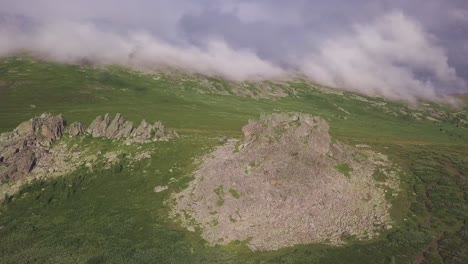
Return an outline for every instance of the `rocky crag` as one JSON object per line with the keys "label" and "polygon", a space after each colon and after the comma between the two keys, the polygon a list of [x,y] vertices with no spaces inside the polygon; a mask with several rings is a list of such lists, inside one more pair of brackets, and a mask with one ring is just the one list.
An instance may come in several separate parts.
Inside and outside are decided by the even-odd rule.
{"label": "rocky crag", "polygon": [[0,182],[9,181],[15,181],[19,180],[32,171],[40,159],[47,155],[49,146],[56,140],[61,138],[65,129],[65,121],[62,115],[54,116],[44,114],[39,117],[35,117],[28,121],[21,123],[12,133],[5,133],[0,135]]}
{"label": "rocky crag", "polygon": [[[112,139],[117,139],[119,140],[124,139],[128,142],[133,143],[133,142],[142,143],[153,141],[166,141],[179,135],[174,130],[165,128],[165,127],[159,120],[153,124],[147,123],[144,119],[136,128],[131,121],[126,121],[121,114],[116,114],[112,120],[108,113],[104,117],[98,116],[90,125],[85,132],[94,137],[104,137]],[[78,123],[73,126],[75,134],[80,134],[79,130],[83,127]]]}
{"label": "rocky crag", "polygon": [[[62,115],[55,116],[48,114],[42,114],[41,116],[33,118],[20,124],[14,131],[6,133],[0,134],[0,184],[7,182],[12,183],[22,180],[35,171],[49,172],[50,169],[56,170],[57,164],[65,162],[58,156],[67,156],[63,148],[51,149],[52,143],[60,139],[65,135],[72,137],[84,135],[90,135],[94,137],[103,137],[116,140],[124,140],[126,144],[139,143],[145,143],[153,141],[165,141],[178,136],[174,130],[165,128],[161,122],[157,122],[152,125],[143,120],[138,127],[134,127],[132,122],[126,121],[120,114],[116,114],[112,121],[107,113],[104,117],[98,116],[87,129],[79,122],[75,122],[67,126],[67,123]],[[68,166],[62,166],[64,170],[67,168],[73,168],[73,163]]]}
{"label": "rocky crag", "polygon": [[[343,244],[347,237],[370,238],[376,235],[382,229],[391,228],[389,212],[391,205],[386,198],[386,190],[398,190],[397,169],[388,160],[386,156],[369,150],[333,142],[329,133],[329,125],[322,119],[303,114],[293,114],[277,114],[262,117],[257,121],[250,121],[243,129],[244,137],[243,141],[229,140],[204,158],[189,187],[180,193],[173,195],[173,207],[172,216],[190,230],[200,229],[203,237],[211,244],[227,244],[233,241],[247,241],[248,246],[255,251],[273,250],[298,244],[314,243]],[[376,180],[376,175],[383,179]]]}

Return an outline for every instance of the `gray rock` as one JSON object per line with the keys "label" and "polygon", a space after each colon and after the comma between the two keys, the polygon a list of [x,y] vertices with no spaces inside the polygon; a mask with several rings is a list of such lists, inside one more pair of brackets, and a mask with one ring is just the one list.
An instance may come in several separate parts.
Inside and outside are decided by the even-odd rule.
{"label": "gray rock", "polygon": [[75,122],[67,126],[64,118],[61,114],[56,116],[46,113],[21,123],[14,131],[6,133],[0,134],[0,182],[21,180],[31,173],[32,170],[39,169],[50,170],[55,171],[53,167],[48,168],[48,166],[54,166],[53,161],[50,157],[51,144],[58,140],[66,133],[72,137],[88,134],[94,137],[104,137],[117,140],[124,139],[127,144],[148,142],[151,140],[168,140],[179,136],[174,130],[165,128],[163,124],[159,121],[152,125],[143,120],[136,129],[131,121],[126,121],[121,114],[116,114],[112,120],[108,114],[96,117],[86,130],[81,123]]}
{"label": "gray rock", "polygon": [[77,137],[75,136],[83,135],[85,134],[85,130],[83,126],[80,122],[75,122],[73,123],[67,127],[66,132],[67,133],[72,137]]}
{"label": "gray rock", "polygon": [[128,138],[131,134],[134,128],[133,123],[134,122],[129,121],[125,121],[121,126],[119,131],[117,133],[115,137],[115,138],[119,139],[124,138]]}
{"label": "gray rock", "polygon": [[53,116],[46,113],[39,117],[35,117],[27,121],[22,123],[11,133],[6,133],[1,136],[0,147],[0,162],[4,168],[0,172],[0,181],[16,181],[22,179],[32,171],[36,165],[38,160],[46,154],[50,145],[55,141],[61,138],[65,130],[65,121],[62,115]]}
{"label": "gray rock", "polygon": [[2,161],[2,162],[10,158],[11,157],[20,150],[19,147],[15,146],[8,146],[1,149],[0,150],[0,161]]}
{"label": "gray rock", "polygon": [[151,139],[153,132],[153,126],[149,124],[144,120],[142,120],[139,126],[133,131],[132,136],[133,138],[141,140],[146,140]]}
{"label": "gray rock", "polygon": [[109,113],[106,113],[104,116],[104,126],[107,130],[107,128],[110,124],[110,122],[111,122]]}
{"label": "gray rock", "polygon": [[100,116],[96,117],[96,118],[90,125],[87,130],[87,133],[91,134],[94,137],[106,137],[107,135],[106,136],[107,129],[110,124],[110,118],[108,113],[106,113],[104,117]]}
{"label": "gray rock", "polygon": [[[240,141],[229,140],[204,157],[194,174],[194,179],[187,188],[171,197],[174,202],[171,215],[189,229],[195,221],[201,228],[201,236],[211,245],[225,245],[233,241],[248,240],[247,245],[253,251],[275,250],[299,244],[320,243],[335,245],[343,244],[343,233],[360,239],[372,235],[377,236],[375,222],[381,226],[391,223],[389,211],[390,206],[383,191],[397,189],[399,185],[397,176],[387,175],[386,187],[373,184],[374,178],[373,174],[376,168],[397,168],[396,164],[389,163],[385,155],[365,149],[368,158],[361,160],[354,159],[353,154],[362,150],[340,143],[334,143],[329,133],[329,125],[325,120],[301,113],[284,113],[261,117],[259,121],[251,121],[243,127],[244,139]],[[345,176],[335,167],[341,164],[347,164],[355,170],[352,177]],[[333,147],[339,144],[339,148]]]}
{"label": "gray rock", "polygon": [[141,143],[151,141],[166,140],[179,137],[175,131],[171,129],[166,129],[164,125],[159,121],[156,122],[152,125],[144,120],[141,121],[139,125],[135,128],[132,122],[126,121],[122,115],[118,113],[111,122],[108,114],[106,114],[103,119],[100,115],[92,122],[86,132],[94,137],[106,137],[112,139],[128,139],[127,142],[134,142]]}
{"label": "gray rock", "polygon": [[109,138],[116,138],[122,125],[123,125],[125,121],[121,114],[119,113],[117,113],[112,121],[109,125],[106,130],[105,136]]}
{"label": "gray rock", "polygon": [[15,132],[20,135],[28,134],[33,132],[33,129],[32,120],[31,120],[21,123],[15,130]]}
{"label": "gray rock", "polygon": [[179,138],[179,136],[175,130],[166,128],[165,127],[161,122],[162,121],[158,121],[153,124],[154,133],[154,141],[163,140],[161,141],[166,141],[173,138]]}
{"label": "gray rock", "polygon": [[101,128],[103,120],[102,116],[99,116],[95,118],[89,126],[86,132],[94,137],[98,137],[101,136],[99,130]]}
{"label": "gray rock", "polygon": [[[1,161],[0,163],[0,175],[6,175],[7,171],[8,171],[8,167],[4,164]],[[2,183],[3,178],[2,180],[0,177],[0,183]]]}
{"label": "gray rock", "polygon": [[21,153],[17,159],[16,158],[15,164],[18,172],[24,174],[26,174],[30,172],[34,167],[36,163],[36,158],[35,154],[30,151],[26,151],[26,152]]}
{"label": "gray rock", "polygon": [[166,133],[166,140],[174,138],[180,138],[180,137],[176,131],[172,129],[168,129]]}
{"label": "gray rock", "polygon": [[45,138],[51,142],[55,141],[56,139],[61,138],[65,129],[65,121],[63,116],[62,115],[52,116],[48,114],[43,114],[40,119],[33,119],[35,128],[40,126],[41,135]]}
{"label": "gray rock", "polygon": [[153,124],[153,128],[156,130],[160,130],[164,132],[165,127],[162,123],[161,121],[157,121]]}
{"label": "gray rock", "polygon": [[153,124],[154,134],[154,138],[153,138],[155,141],[160,140],[165,137],[165,128],[161,121],[158,121]]}
{"label": "gray rock", "polygon": [[155,193],[158,193],[164,191],[168,189],[168,186],[155,186],[157,187],[153,187],[155,188],[153,189]]}

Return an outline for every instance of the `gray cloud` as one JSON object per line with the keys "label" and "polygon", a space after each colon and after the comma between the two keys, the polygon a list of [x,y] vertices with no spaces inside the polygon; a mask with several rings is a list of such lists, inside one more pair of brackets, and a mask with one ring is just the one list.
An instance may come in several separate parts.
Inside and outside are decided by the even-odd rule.
{"label": "gray cloud", "polygon": [[[415,0],[410,2],[401,0],[311,1],[301,0],[291,1],[267,0],[248,1],[242,0],[202,0],[197,2],[185,0],[161,1],[140,0],[134,1],[90,1],[38,0],[34,1],[18,0],[12,1],[0,0],[0,13],[4,14],[0,20],[0,55],[5,56],[21,50],[27,50],[53,60],[74,63],[86,58],[100,64],[121,64],[139,69],[156,70],[168,68],[222,77],[237,81],[292,77],[299,74],[316,81],[329,85],[369,94],[409,100],[420,97],[433,100],[440,94],[455,92],[467,92],[466,83],[468,76],[467,46],[468,34],[468,6],[465,1]],[[21,15],[13,19],[9,14]]]}
{"label": "gray cloud", "polygon": [[443,49],[430,41],[430,36],[418,24],[401,13],[397,12],[383,16],[371,25],[355,25],[352,33],[325,41],[317,54],[312,54],[305,58],[300,69],[308,76],[322,83],[337,87],[341,87],[351,90],[359,90],[367,94],[383,96],[397,99],[401,97],[412,98],[421,97],[428,99],[436,97],[436,90],[435,85],[451,84],[460,86],[464,85],[464,81],[458,77],[454,68],[449,65],[447,56]]}
{"label": "gray cloud", "polygon": [[77,63],[84,60],[104,65],[120,64],[143,70],[158,70],[173,69],[193,73],[199,73],[214,76],[221,76],[236,81],[267,79],[285,77],[285,71],[269,62],[261,59],[256,54],[244,49],[234,50],[221,40],[211,39],[206,40],[203,48],[191,45],[177,46],[156,38],[146,32],[131,32],[126,34],[104,31],[92,24],[86,24],[62,21],[58,23],[48,23],[37,25],[26,33],[15,27],[7,27],[0,30],[0,34],[4,40],[0,45],[0,55],[6,56],[15,52],[23,50],[31,51],[38,56],[56,61],[71,63]]}

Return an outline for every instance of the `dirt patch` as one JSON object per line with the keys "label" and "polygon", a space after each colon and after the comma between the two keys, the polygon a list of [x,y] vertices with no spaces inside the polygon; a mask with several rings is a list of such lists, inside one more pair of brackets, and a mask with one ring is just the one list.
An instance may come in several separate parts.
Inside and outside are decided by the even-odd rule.
{"label": "dirt patch", "polygon": [[[328,124],[322,119],[303,114],[293,114],[264,115],[259,121],[251,121],[243,129],[244,141],[229,140],[204,158],[189,187],[180,193],[173,195],[173,207],[172,216],[189,229],[199,228],[203,237],[212,245],[219,244],[224,245],[236,240],[247,241],[248,246],[255,251],[273,250],[298,244],[315,243],[342,244],[351,237],[362,239],[371,238],[391,222],[389,211],[391,205],[386,198],[386,190],[398,188],[396,170],[384,155],[371,151],[332,142]],[[375,170],[381,171],[385,179],[373,180]]]}

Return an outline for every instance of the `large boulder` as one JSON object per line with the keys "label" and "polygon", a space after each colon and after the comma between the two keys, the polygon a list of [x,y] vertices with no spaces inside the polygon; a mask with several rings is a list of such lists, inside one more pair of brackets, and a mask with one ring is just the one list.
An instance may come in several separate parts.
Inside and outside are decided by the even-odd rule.
{"label": "large boulder", "polygon": [[11,166],[11,169],[18,173],[12,174],[12,180],[16,180],[15,176],[16,177],[27,174],[32,171],[32,170],[36,164],[37,159],[35,155],[31,150],[27,150],[18,154],[17,158],[15,159],[14,164],[16,166]]}
{"label": "large boulder", "polygon": [[152,137],[153,127],[153,126],[148,123],[144,120],[142,120],[139,126],[132,132],[131,136],[134,138],[141,140],[147,140],[151,138]]}
{"label": "large boulder", "polygon": [[90,125],[87,130],[87,133],[92,135],[94,137],[106,137],[106,135],[107,129],[110,123],[109,113],[104,116],[104,118],[101,116],[96,117],[96,118]]}
{"label": "large boulder", "polygon": [[128,138],[131,134],[134,129],[133,122],[129,121],[126,121],[121,125],[119,130],[115,136],[115,138],[119,139],[124,138]]}
{"label": "large boulder", "polygon": [[109,138],[116,138],[122,126],[125,122],[125,121],[121,114],[119,113],[117,113],[112,121],[106,129],[106,131],[105,136]]}
{"label": "large boulder", "polygon": [[34,126],[38,128],[40,127],[40,133],[44,140],[49,145],[56,140],[62,137],[64,132],[66,123],[62,115],[52,116],[49,114],[44,114],[38,119],[32,119],[35,121]]}
{"label": "large boulder", "polygon": [[36,136],[40,136],[44,139],[50,142],[54,141],[62,136],[65,128],[66,123],[62,115],[53,116],[49,113],[45,113],[40,116],[33,118],[20,124],[14,131],[18,137],[22,137],[34,135]]}

